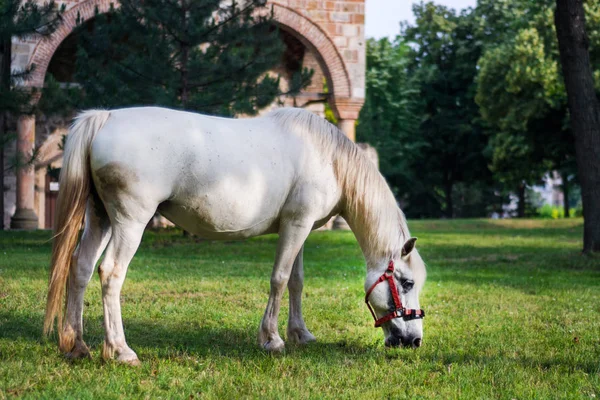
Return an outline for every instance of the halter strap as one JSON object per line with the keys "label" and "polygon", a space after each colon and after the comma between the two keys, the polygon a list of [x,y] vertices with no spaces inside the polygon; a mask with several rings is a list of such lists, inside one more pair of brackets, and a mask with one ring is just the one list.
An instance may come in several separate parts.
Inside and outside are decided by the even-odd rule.
{"label": "halter strap", "polygon": [[[423,309],[407,309],[403,307],[394,277],[394,264],[393,260],[390,260],[387,269],[367,291],[365,297],[365,301],[375,321],[375,327],[378,327],[387,322],[395,318],[402,318],[406,321],[417,319],[421,319],[425,317],[425,313]],[[394,309],[393,311],[378,319],[372,307],[369,302],[369,297],[376,286],[384,281],[388,281],[388,283],[394,304]]]}

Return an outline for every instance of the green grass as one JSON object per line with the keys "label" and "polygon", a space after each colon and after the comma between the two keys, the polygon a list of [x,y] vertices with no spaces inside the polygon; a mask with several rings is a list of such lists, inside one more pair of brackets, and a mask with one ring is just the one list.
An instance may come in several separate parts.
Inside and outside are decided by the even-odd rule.
{"label": "green grass", "polygon": [[[428,278],[420,302],[426,313],[423,348],[417,349],[384,349],[382,331],[372,327],[373,321],[363,301],[364,262],[351,232],[318,232],[311,235],[305,247],[305,280],[304,313],[308,327],[319,341],[306,347],[288,346],[283,355],[269,355],[256,346],[256,331],[267,300],[269,276],[277,237],[270,236],[242,242],[197,242],[176,232],[148,233],[130,268],[122,294],[123,314],[127,339],[143,363],[138,369],[101,360],[99,353],[103,336],[99,279],[94,276],[86,294],[85,337],[94,358],[70,363],[59,354],[54,339],[46,340],[41,337],[48,262],[50,254],[49,233],[0,232],[0,399],[16,396],[28,398],[224,398],[252,397],[269,398],[517,398],[600,398],[600,259],[580,256],[582,220],[497,221],[485,220],[410,222],[412,233],[419,237],[418,246],[428,266]],[[280,317],[280,333],[285,334],[287,302]]]}

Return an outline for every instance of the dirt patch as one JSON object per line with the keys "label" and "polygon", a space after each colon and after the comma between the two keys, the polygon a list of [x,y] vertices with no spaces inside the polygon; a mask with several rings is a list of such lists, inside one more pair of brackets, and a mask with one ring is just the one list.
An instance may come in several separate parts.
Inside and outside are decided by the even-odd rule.
{"label": "dirt patch", "polygon": [[131,185],[139,181],[139,178],[136,173],[121,163],[116,162],[112,162],[95,171],[95,174],[97,178],[98,190],[100,192],[105,196],[113,198],[124,192],[128,191]]}

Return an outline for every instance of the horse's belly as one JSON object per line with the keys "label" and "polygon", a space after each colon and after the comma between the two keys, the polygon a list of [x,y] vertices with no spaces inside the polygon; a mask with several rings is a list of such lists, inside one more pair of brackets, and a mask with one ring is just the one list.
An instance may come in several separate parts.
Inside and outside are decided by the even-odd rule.
{"label": "horse's belly", "polygon": [[173,201],[164,202],[158,207],[158,211],[171,221],[191,233],[207,239],[240,239],[277,232],[279,219],[276,212],[255,214],[245,213],[238,207],[227,207],[222,204],[218,208],[198,200],[183,205]]}

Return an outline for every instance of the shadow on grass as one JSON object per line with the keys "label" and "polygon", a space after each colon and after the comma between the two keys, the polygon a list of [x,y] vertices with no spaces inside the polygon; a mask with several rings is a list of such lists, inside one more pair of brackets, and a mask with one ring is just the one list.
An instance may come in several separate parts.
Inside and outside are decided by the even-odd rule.
{"label": "shadow on grass", "polygon": [[[127,343],[136,351],[143,362],[155,360],[183,363],[199,358],[223,358],[242,360],[281,356],[281,354],[270,354],[258,346],[256,335],[258,328],[240,329],[226,327],[220,328],[196,326],[192,327],[183,327],[167,322],[163,323],[142,319],[128,319],[125,323]],[[318,342],[303,346],[287,344],[283,356],[309,360],[322,357],[327,357],[328,362],[343,362],[348,355],[367,356],[371,353],[379,354],[382,349],[377,346],[369,346],[341,339],[333,342]],[[57,346],[57,337],[56,332],[46,339],[42,333],[42,315],[16,315],[0,311],[0,340],[16,341],[24,341],[33,346],[47,346],[51,348]],[[84,339],[90,348],[94,359],[98,359],[104,336],[103,330],[97,328],[102,323],[100,318],[93,320],[84,320],[84,325],[91,328],[85,329]],[[10,355],[0,352],[0,361]]]}
{"label": "shadow on grass", "polygon": [[[259,346],[257,340],[257,334],[258,326],[245,329],[227,328],[201,327],[190,329],[179,329],[171,325],[152,324],[139,320],[133,320],[128,325],[127,334],[130,345],[141,350],[140,357],[148,355],[162,359],[193,357],[207,358],[214,357],[223,357],[243,360],[245,359],[278,355],[268,353]],[[342,359],[349,355],[364,356],[378,351],[377,346],[366,346],[361,344],[340,339],[339,341],[327,342],[318,341],[305,346],[295,345],[290,343],[286,344],[285,356],[302,359],[313,359],[325,356],[330,360]]]}
{"label": "shadow on grass", "polygon": [[[4,311],[0,311],[0,339],[19,340],[23,340],[39,344],[43,344],[46,340],[43,335],[42,328],[42,315],[22,314],[14,314]],[[2,358],[2,354],[0,352],[0,359]]]}
{"label": "shadow on grass", "polygon": [[[504,358],[497,356],[484,355],[475,353],[470,354],[466,354],[450,351],[442,355],[436,354],[435,360],[439,366],[440,362],[448,371],[453,365],[458,366],[468,364],[472,364],[484,367],[500,363],[507,365],[513,364],[517,364],[524,368],[528,369],[548,371],[553,369],[568,370],[569,372],[580,371],[589,374],[595,374],[600,372],[600,367],[597,362],[591,359],[583,362],[575,362],[564,357],[548,356],[543,356],[534,358],[529,356],[520,356],[508,358]],[[425,355],[421,360],[428,358]]]}
{"label": "shadow on grass", "polygon": [[[126,322],[126,333],[128,342],[133,349],[137,351],[143,363],[168,361],[182,364],[193,363],[199,358],[247,360],[254,360],[282,356],[270,354],[260,348],[256,341],[256,329],[215,328],[198,326],[184,327],[141,319],[133,319]],[[590,374],[598,373],[599,368],[593,358],[580,363],[567,359],[566,355],[538,357],[516,356],[504,360],[501,355],[492,355],[474,352],[468,353],[464,349],[446,350],[442,353],[434,348],[427,346],[418,350],[406,349],[385,349],[380,341],[370,344],[340,338],[336,341],[318,341],[305,346],[298,346],[287,343],[283,356],[295,359],[313,362],[317,359],[322,359],[331,364],[347,365],[349,357],[361,362],[377,362],[400,359],[408,366],[431,368],[470,364],[485,366],[495,363],[515,363],[525,368],[548,370],[555,368],[584,372]],[[5,312],[0,314],[0,339],[19,340],[29,341],[32,345],[53,346],[57,338],[43,339],[41,332],[42,316],[13,315]],[[98,361],[103,335],[102,329],[92,328],[86,334],[86,340],[92,351],[93,357]],[[100,326],[101,320],[86,321],[87,325]],[[0,360],[4,357],[0,353]]]}

